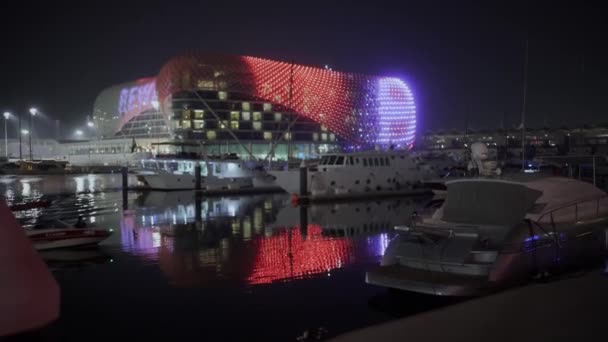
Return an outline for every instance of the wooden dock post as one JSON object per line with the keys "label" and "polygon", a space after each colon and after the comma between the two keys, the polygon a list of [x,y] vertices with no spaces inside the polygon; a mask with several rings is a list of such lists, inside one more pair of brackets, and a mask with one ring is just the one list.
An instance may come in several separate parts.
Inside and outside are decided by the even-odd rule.
{"label": "wooden dock post", "polygon": [[201,189],[202,182],[201,177],[202,168],[201,168],[200,164],[197,163],[195,166],[194,170],[195,176],[195,190],[200,191]]}
{"label": "wooden dock post", "polygon": [[127,210],[128,208],[128,168],[127,166],[123,166],[122,168],[121,166],[122,186],[122,194],[123,210]]}

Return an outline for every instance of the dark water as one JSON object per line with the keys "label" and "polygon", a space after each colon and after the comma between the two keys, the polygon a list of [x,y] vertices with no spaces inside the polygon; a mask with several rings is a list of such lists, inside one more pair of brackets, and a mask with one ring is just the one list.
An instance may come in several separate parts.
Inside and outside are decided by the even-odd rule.
{"label": "dark water", "polygon": [[364,284],[365,269],[377,264],[394,232],[392,226],[406,222],[413,210],[424,204],[424,199],[396,199],[385,201],[315,206],[307,208],[293,208],[286,194],[262,196],[196,198],[192,192],[171,192],[129,193],[128,211],[122,211],[122,193],[115,191],[120,180],[118,176],[90,175],[17,178],[0,179],[0,191],[12,204],[46,197],[54,200],[51,208],[30,210],[17,214],[23,226],[32,226],[58,219],[73,221],[79,216],[87,217],[88,225],[114,229],[115,233],[97,249],[77,251],[48,251],[42,253],[60,284],[62,292],[62,311],[60,320],[41,332],[42,339],[77,339],[126,337],[131,338],[182,338],[197,336],[206,340],[293,340],[303,336],[310,340],[323,339],[344,332],[447,304],[452,301],[410,293],[395,300],[385,289]]}
{"label": "dark water", "polygon": [[53,199],[52,207],[21,212],[16,215],[26,228],[59,219],[72,223],[80,216],[86,217],[89,225],[114,230],[114,234],[98,248],[74,251],[58,250],[41,253],[61,286],[62,306],[60,319],[35,335],[42,340],[107,340],[122,337],[139,340],[167,338],[175,340],[194,338],[207,341],[244,340],[286,341],[323,340],[345,332],[457,303],[459,299],[390,290],[365,284],[365,272],[378,264],[389,242],[395,235],[392,226],[406,223],[414,210],[421,210],[429,199],[409,198],[292,208],[288,194],[229,197],[196,198],[192,192],[169,192],[129,193],[127,210],[123,212],[122,193],[118,190],[119,176],[103,175],[16,178],[0,178],[0,191],[11,204],[44,198]]}

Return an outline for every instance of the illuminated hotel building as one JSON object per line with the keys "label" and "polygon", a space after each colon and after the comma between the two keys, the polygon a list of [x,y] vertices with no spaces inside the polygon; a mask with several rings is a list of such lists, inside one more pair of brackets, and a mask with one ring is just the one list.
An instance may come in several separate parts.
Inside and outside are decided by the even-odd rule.
{"label": "illuminated hotel building", "polygon": [[103,91],[96,100],[93,116],[100,139],[116,138],[197,141],[206,145],[210,153],[236,153],[247,157],[249,151],[257,158],[265,158],[275,142],[275,158],[284,159],[289,155],[300,159],[338,149],[409,148],[413,145],[416,126],[416,109],[412,92],[401,79],[390,77],[381,77],[335,71],[328,69],[244,56],[190,53],[171,58],[161,69],[157,76],[111,87]]}

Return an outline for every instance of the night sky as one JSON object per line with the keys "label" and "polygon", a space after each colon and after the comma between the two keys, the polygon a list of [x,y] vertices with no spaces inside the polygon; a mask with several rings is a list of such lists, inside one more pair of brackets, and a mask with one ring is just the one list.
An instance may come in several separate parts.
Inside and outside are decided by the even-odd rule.
{"label": "night sky", "polygon": [[3,2],[0,34],[4,47],[0,56],[0,110],[26,113],[30,105],[37,105],[47,117],[60,119],[63,132],[84,125],[98,93],[107,86],[155,74],[171,56],[192,49],[273,58],[317,65],[327,64],[336,70],[400,76],[407,80],[414,90],[419,110],[420,132],[428,129],[463,128],[467,117],[472,128],[500,127],[504,116],[510,126],[520,123],[525,39],[530,39],[527,126],[554,126],[608,123],[608,105],[603,100],[607,92],[608,60],[605,10],[576,1],[569,7],[552,3],[518,4],[512,0],[501,5],[461,1],[366,1],[359,5],[352,1],[285,1],[274,3],[259,1],[203,1],[167,1],[150,1],[134,4],[125,1],[65,2]]}

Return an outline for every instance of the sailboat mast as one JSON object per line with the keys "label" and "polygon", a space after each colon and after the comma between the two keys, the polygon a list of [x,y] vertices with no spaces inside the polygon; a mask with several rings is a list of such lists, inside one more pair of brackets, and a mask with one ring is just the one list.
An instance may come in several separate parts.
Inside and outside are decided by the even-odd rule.
{"label": "sailboat mast", "polygon": [[525,169],[525,114],[526,106],[527,84],[528,62],[528,40],[526,40],[525,49],[524,71],[523,76],[523,97],[522,104],[521,121],[522,137],[521,135],[522,157],[522,171],[526,170]]}

